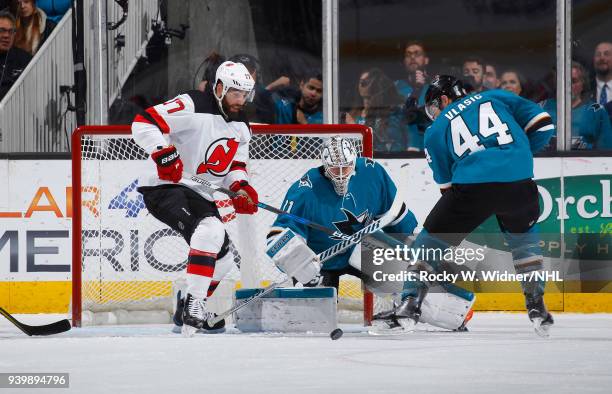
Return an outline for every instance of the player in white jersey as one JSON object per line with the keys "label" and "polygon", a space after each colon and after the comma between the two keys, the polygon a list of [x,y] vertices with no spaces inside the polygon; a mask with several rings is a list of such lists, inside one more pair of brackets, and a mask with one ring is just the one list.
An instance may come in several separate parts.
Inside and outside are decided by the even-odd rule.
{"label": "player in white jersey", "polygon": [[196,174],[216,185],[228,188],[241,195],[232,200],[236,213],[251,214],[257,212],[258,194],[248,182],[246,163],[251,132],[242,108],[253,91],[254,81],[244,65],[227,61],[217,68],[215,83],[204,91],[189,91],[169,101],[152,107],[136,116],[132,124],[132,135],[137,144],[149,153],[157,168],[151,165],[151,172],[141,177],[139,191],[142,195],[147,208],[152,215],[182,235],[190,247],[186,270],[187,293],[175,316],[175,323],[182,327],[183,334],[190,336],[198,329],[209,330],[223,328],[224,322],[212,328],[206,322],[211,315],[206,309],[206,301],[233,265],[233,257],[229,251],[229,240],[212,195],[194,182],[189,180],[187,174]]}

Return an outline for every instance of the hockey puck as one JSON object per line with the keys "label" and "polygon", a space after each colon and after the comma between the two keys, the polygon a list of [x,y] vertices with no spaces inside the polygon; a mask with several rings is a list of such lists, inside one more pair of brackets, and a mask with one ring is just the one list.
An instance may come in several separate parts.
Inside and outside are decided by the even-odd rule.
{"label": "hockey puck", "polygon": [[330,334],[330,338],[333,340],[337,340],[342,337],[343,333],[342,329],[338,328],[335,328]]}

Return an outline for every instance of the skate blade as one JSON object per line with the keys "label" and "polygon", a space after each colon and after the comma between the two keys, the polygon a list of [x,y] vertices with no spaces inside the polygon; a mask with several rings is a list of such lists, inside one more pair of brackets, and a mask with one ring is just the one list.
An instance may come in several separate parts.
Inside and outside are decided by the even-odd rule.
{"label": "skate blade", "polygon": [[544,338],[548,338],[550,335],[549,331],[551,326],[549,325],[544,325],[542,324],[543,320],[542,318],[534,318],[533,321],[533,328],[537,335]]}
{"label": "skate blade", "polygon": [[203,328],[198,330],[197,333],[200,334],[221,334],[226,332],[226,328],[224,327],[217,329],[205,329]]}
{"label": "skate blade", "polygon": [[375,336],[382,336],[403,335],[408,334],[414,331],[414,329],[410,330],[411,331],[406,331],[403,326],[398,326],[391,328],[386,322],[382,321],[373,321],[371,326],[368,330],[368,334]]}
{"label": "skate blade", "polygon": [[179,326],[175,324],[172,329],[172,333],[179,334],[181,334],[182,330],[182,326]]}
{"label": "skate blade", "polygon": [[181,331],[183,336],[186,337],[193,337],[196,332],[198,329],[195,327],[190,326],[186,324],[184,324]]}

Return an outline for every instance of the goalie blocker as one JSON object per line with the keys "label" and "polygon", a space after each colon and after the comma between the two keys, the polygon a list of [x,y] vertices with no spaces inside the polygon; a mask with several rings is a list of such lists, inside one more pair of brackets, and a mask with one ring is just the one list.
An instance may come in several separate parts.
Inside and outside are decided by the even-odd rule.
{"label": "goalie blocker", "polygon": [[280,270],[291,278],[295,278],[300,283],[305,284],[318,277],[321,266],[318,257],[307,245],[303,239],[289,228],[285,228],[283,231],[268,239],[266,253]]}

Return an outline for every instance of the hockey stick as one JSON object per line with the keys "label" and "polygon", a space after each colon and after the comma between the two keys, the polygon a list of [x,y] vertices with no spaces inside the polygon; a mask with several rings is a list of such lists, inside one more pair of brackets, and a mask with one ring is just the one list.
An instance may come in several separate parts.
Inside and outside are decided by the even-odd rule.
{"label": "hockey stick", "polygon": [[[318,255],[321,264],[344,251],[354,245],[360,242],[364,237],[381,229],[393,221],[396,217],[402,213],[403,201],[400,199],[396,199],[387,213],[367,226],[352,235],[347,239],[332,246]],[[248,298],[243,302],[234,306],[228,310],[212,318],[208,319],[208,324],[212,326],[255,301],[270,293],[284,282],[274,282],[259,292]]]}
{"label": "hockey stick", "polygon": [[36,326],[32,326],[22,323],[15,319],[12,315],[2,308],[0,306],[0,314],[4,316],[8,320],[23,332],[29,336],[43,336],[56,334],[60,333],[65,332],[71,329],[71,323],[66,319],[62,320],[49,324]]}
{"label": "hockey stick", "polygon": [[[299,223],[320,231],[332,236],[345,240],[349,240],[351,236],[311,221],[305,218],[303,218],[261,202],[257,204],[258,207],[276,214],[286,216]],[[232,198],[239,196],[239,193],[230,190],[213,184],[206,180],[194,175],[185,175],[189,177],[188,179],[198,183],[208,189],[223,193]]]}

